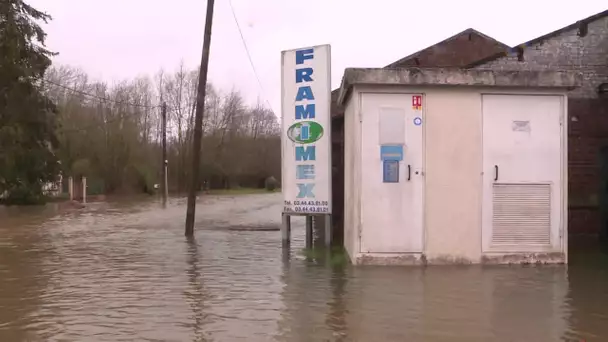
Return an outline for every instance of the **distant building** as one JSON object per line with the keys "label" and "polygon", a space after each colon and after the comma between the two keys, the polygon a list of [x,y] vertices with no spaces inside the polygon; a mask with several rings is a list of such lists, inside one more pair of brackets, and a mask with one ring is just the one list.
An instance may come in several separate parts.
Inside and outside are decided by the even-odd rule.
{"label": "distant building", "polygon": [[63,185],[63,178],[62,174],[59,174],[56,181],[54,182],[46,182],[42,187],[43,194],[46,196],[53,197],[57,197],[62,193]]}
{"label": "distant building", "polygon": [[503,71],[537,70],[581,71],[584,77],[583,84],[568,93],[569,133],[568,139],[569,217],[569,232],[576,234],[607,234],[608,230],[608,70],[608,10],[576,22],[572,24],[504,51],[499,51],[492,55],[469,64],[469,68]]}

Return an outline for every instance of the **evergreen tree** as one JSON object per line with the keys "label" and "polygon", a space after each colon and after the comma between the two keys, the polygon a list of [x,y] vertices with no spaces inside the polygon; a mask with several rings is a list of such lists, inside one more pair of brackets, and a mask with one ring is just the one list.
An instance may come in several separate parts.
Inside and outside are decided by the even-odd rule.
{"label": "evergreen tree", "polygon": [[42,80],[45,72],[50,65],[53,53],[45,48],[45,33],[38,23],[45,22],[51,19],[49,15],[30,6],[22,0],[0,0],[0,195],[5,203],[22,204],[38,203],[43,200],[42,185],[49,181],[55,181],[59,171],[59,165],[53,151],[57,146],[57,138],[55,134],[57,110],[55,106],[41,91]]}

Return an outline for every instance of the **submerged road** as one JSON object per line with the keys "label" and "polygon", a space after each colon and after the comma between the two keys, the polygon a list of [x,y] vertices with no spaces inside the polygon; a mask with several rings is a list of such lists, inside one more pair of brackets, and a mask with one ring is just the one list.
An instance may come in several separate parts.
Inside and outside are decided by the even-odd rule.
{"label": "submerged road", "polygon": [[608,291],[608,261],[604,255],[580,253],[570,266],[530,267],[369,267],[353,268],[336,258],[331,261],[310,261],[302,256],[304,221],[294,220],[294,240],[290,251],[282,250],[279,231],[281,204],[281,194],[235,196],[202,196],[197,211],[196,240],[189,241],[183,237],[185,199],[171,199],[164,209],[157,200],[96,203],[80,210],[57,210],[52,206],[45,208],[0,208],[0,341],[467,341],[608,341]]}

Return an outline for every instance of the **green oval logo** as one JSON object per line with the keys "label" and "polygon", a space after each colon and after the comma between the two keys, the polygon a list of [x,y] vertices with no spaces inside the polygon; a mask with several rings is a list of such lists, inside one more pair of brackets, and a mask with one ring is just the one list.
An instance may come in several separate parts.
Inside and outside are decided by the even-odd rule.
{"label": "green oval logo", "polygon": [[296,143],[303,144],[308,144],[313,143],[319,140],[323,136],[324,130],[322,126],[318,123],[313,121],[303,121],[292,124],[287,131],[287,135],[289,139]]}

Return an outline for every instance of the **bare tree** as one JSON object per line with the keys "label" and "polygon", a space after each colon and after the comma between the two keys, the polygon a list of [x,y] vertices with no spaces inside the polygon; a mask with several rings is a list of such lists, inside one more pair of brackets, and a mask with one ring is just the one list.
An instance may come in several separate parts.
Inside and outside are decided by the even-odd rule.
{"label": "bare tree", "polygon": [[[159,105],[165,100],[168,105],[168,157],[170,164],[169,180],[172,191],[184,191],[188,177],[187,161],[190,157],[196,99],[197,70],[187,69],[182,62],[173,74],[161,70],[153,77],[140,77],[110,85],[92,80],[81,70],[67,66],[56,66],[47,72],[44,90],[60,107],[60,122],[58,134],[61,145],[59,155],[66,174],[87,174],[92,185],[96,180],[104,192],[139,191],[150,191],[152,183],[158,182],[161,163],[160,135],[161,125]],[[277,119],[270,109],[266,108],[259,102],[254,107],[248,107],[240,93],[235,88],[224,94],[209,83],[206,100],[206,116],[203,123],[203,136],[202,175],[212,187],[259,186],[264,178],[270,176],[280,177],[280,131]]]}

